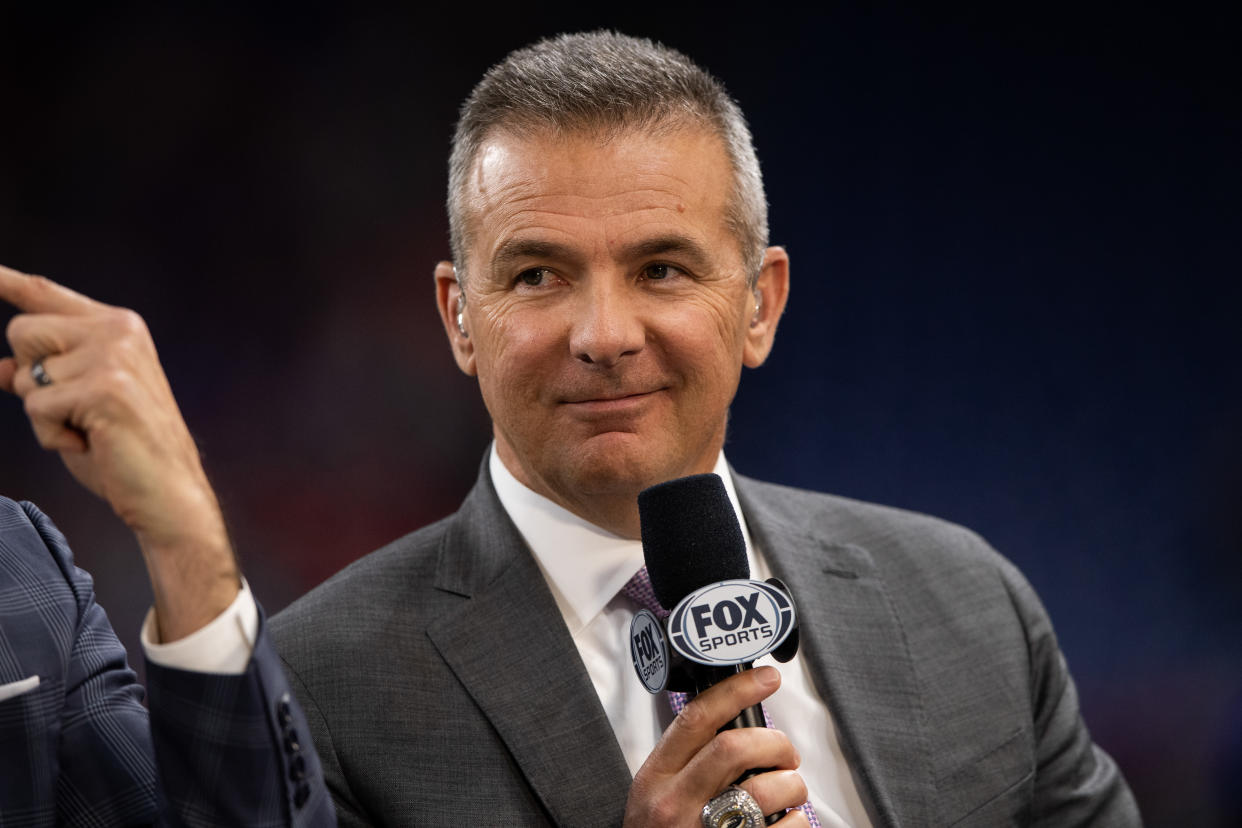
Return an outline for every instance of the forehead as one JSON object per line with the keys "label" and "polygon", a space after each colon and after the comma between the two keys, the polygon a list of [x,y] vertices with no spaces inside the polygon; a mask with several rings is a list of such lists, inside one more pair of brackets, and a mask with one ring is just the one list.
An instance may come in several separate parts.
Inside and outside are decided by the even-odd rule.
{"label": "forehead", "polygon": [[485,265],[498,247],[516,236],[553,237],[547,240],[593,249],[632,242],[645,235],[689,234],[705,245],[719,243],[728,233],[726,214],[732,191],[732,169],[720,137],[696,126],[659,131],[632,130],[609,136],[587,133],[524,135],[501,133],[490,137],[481,147],[463,193],[471,234],[471,257]]}

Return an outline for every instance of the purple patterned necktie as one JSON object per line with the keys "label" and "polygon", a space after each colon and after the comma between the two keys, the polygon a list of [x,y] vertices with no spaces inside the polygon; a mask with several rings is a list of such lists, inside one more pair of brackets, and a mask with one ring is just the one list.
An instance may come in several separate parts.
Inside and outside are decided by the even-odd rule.
{"label": "purple patterned necktie", "polygon": [[[655,595],[647,569],[645,565],[621,588],[621,593],[635,602],[641,607],[649,610],[663,621],[671,612],[662,607]],[[675,715],[680,713],[689,700],[688,694],[679,692],[667,691],[668,701]],[[821,824],[813,807],[809,800],[798,807],[807,817],[811,828],[821,828]],[[772,728],[773,724],[766,708],[761,705],[766,726]]]}

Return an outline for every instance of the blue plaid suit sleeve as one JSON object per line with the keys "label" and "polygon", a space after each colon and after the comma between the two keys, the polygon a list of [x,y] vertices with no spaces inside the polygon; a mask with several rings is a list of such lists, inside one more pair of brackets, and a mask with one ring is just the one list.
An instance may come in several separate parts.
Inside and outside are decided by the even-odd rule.
{"label": "blue plaid suit sleeve", "polygon": [[[335,820],[300,708],[290,698],[279,662],[262,628],[248,672],[239,677],[189,673],[149,665],[153,714],[149,724],[142,691],[103,609],[95,602],[91,577],[75,566],[65,538],[35,506],[0,498],[0,746],[0,824],[6,826],[253,825],[335,826]],[[5,688],[20,690],[6,699]]]}
{"label": "blue plaid suit sleeve", "polygon": [[[336,824],[335,813],[305,718],[291,691],[283,669],[266,630],[266,620],[260,611],[260,630],[248,669],[243,675],[211,675],[166,668],[147,660],[147,674],[151,705],[151,728],[160,769],[174,824],[191,826],[247,825],[260,826],[319,826]],[[180,781],[175,787],[167,782],[174,777]]]}

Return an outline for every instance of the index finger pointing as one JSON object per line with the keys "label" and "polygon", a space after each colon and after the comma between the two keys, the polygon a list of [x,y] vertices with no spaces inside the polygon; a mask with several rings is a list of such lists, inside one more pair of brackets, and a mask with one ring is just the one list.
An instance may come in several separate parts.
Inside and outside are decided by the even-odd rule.
{"label": "index finger pointing", "polygon": [[100,304],[85,296],[43,277],[25,274],[16,270],[0,265],[0,299],[26,312],[41,313],[82,314],[99,308]]}

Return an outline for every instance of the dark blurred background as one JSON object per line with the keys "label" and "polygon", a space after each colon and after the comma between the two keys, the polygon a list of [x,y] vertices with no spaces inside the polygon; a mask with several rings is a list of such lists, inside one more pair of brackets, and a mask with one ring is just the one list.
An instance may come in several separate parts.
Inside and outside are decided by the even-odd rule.
{"label": "dark blurred background", "polygon": [[[1024,570],[1048,605],[1079,686],[1088,726],[1126,772],[1150,825],[1242,825],[1242,607],[1242,418],[1239,250],[1242,231],[1240,18],[1225,6],[1153,11],[1033,5],[834,4],[802,11],[778,3],[685,7],[631,2],[616,10],[528,4],[436,10],[316,6],[7,4],[0,14],[0,261],[144,313],[221,495],[251,584],[271,612],[368,550],[451,511],[473,480],[490,430],[472,381],[456,373],[433,307],[432,265],[448,255],[442,206],[447,150],[457,105],[484,70],[512,48],[556,31],[606,26],[659,39],[688,53],[724,79],[752,122],[772,204],[772,234],[793,256],[794,293],[770,365],[746,376],[734,410],[729,458],[745,474],[933,513],[976,528]],[[0,493],[38,502],[64,529],[132,653],[150,594],[133,540],[113,516],[35,444],[17,401],[0,401]]]}

